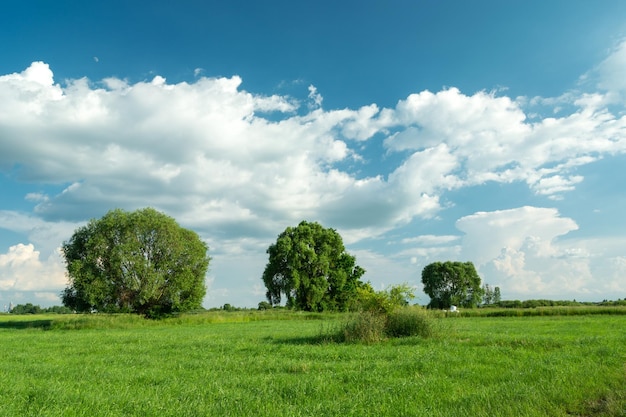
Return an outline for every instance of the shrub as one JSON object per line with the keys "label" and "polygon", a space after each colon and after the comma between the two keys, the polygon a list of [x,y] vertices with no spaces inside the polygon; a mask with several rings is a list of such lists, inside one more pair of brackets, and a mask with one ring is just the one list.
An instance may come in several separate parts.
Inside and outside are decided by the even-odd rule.
{"label": "shrub", "polygon": [[357,289],[358,301],[354,306],[359,312],[350,316],[349,320],[342,324],[330,339],[339,341],[352,342],[374,343],[390,337],[399,337],[414,336],[429,337],[433,334],[432,319],[427,312],[418,307],[408,307],[408,300],[415,297],[413,288],[406,284],[392,286],[382,291],[374,291],[368,283]]}
{"label": "shrub", "polygon": [[351,343],[357,342],[368,343],[375,343],[390,338],[407,337],[411,336],[430,337],[435,333],[433,326],[433,320],[429,315],[429,313],[417,307],[404,307],[385,313],[378,311],[362,311],[351,316],[330,339]]}
{"label": "shrub", "polygon": [[386,315],[374,312],[364,311],[355,315],[347,322],[342,326],[341,335],[344,342],[355,342],[374,343],[385,339],[386,333],[386,325],[387,319]]}
{"label": "shrub", "polygon": [[386,334],[390,337],[403,337],[414,336],[429,337],[433,334],[432,321],[426,312],[418,308],[406,307],[408,308],[398,309],[388,315],[386,325]]}

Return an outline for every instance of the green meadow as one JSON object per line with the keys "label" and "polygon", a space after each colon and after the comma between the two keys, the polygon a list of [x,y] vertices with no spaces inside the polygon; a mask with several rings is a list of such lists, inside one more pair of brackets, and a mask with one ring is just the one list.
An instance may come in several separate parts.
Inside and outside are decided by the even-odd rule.
{"label": "green meadow", "polygon": [[601,314],[477,317],[432,317],[435,334],[427,339],[416,337],[390,339],[376,343],[338,343],[329,337],[347,316],[276,311],[210,312],[157,321],[122,315],[63,315],[0,316],[0,416],[173,416],[622,416],[626,416],[626,314]]}

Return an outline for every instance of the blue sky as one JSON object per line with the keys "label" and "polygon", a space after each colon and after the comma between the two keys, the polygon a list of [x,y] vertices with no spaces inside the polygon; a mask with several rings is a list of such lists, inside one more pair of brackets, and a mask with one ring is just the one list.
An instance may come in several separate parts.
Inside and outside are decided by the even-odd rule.
{"label": "blue sky", "polygon": [[622,1],[510,1],[470,1],[258,2],[153,1],[149,6],[135,2],[8,2],[0,18],[0,303],[59,304],[58,294],[65,285],[64,266],[57,249],[80,225],[115,208],[157,207],[199,233],[212,249],[205,306],[237,305],[253,307],[265,298],[260,276],[267,260],[265,250],[283,229],[304,219],[337,229],[376,289],[405,281],[419,289],[422,267],[436,260],[474,261],[484,282],[500,287],[505,299],[540,298],[594,300],[626,298],[626,224],[624,220],[626,167],[626,4]]}

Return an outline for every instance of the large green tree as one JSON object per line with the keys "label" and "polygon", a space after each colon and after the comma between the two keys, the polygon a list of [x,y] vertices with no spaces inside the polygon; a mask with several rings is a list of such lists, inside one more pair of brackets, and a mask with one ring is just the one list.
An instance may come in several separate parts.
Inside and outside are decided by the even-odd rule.
{"label": "large green tree", "polygon": [[431,299],[428,307],[435,308],[441,308],[448,309],[451,305],[466,307],[476,307],[480,301],[484,291],[481,287],[481,280],[472,262],[435,262],[428,265],[422,270],[422,282],[424,285],[424,291]]}
{"label": "large green tree", "polygon": [[62,293],[63,304],[79,312],[93,311],[110,312],[133,312],[152,317],[199,308],[206,292],[205,275],[209,264],[208,247],[195,232],[181,227],[174,219],[151,208],[130,212],[118,209],[110,211],[100,219],[91,221],[85,226],[78,228],[70,239],[63,244],[63,252],[65,259],[69,284]]}
{"label": "large green tree", "polygon": [[288,306],[307,311],[346,311],[357,298],[357,287],[365,285],[359,280],[366,270],[355,264],[356,258],[346,252],[341,236],[333,229],[325,228],[316,222],[312,223],[303,221],[296,227],[289,227],[277,237],[277,241],[268,248],[269,260],[263,274],[263,280],[267,289],[267,299],[273,305],[281,303],[282,295],[286,297]]}

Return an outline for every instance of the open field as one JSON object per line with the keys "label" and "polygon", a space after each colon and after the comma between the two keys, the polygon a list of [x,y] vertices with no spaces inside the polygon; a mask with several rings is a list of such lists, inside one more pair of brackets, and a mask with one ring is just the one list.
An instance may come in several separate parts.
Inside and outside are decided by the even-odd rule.
{"label": "open field", "polygon": [[209,313],[154,322],[131,316],[0,316],[0,415],[42,416],[432,416],[625,416],[626,408],[626,315],[605,315],[514,317],[463,317],[434,319],[439,334],[431,339],[405,338],[370,345],[327,343],[320,338],[341,321],[343,316],[270,312],[243,312],[235,313]]}

